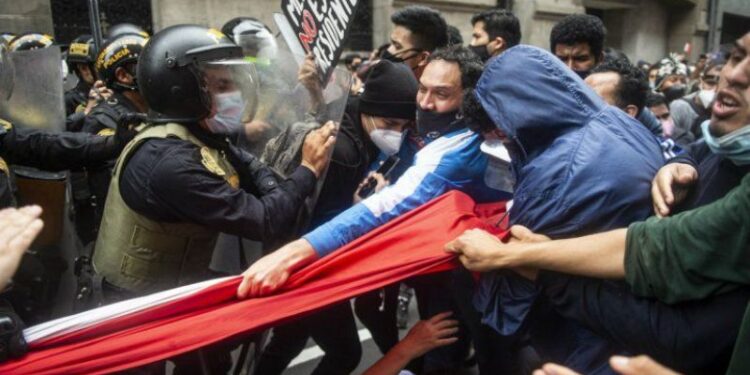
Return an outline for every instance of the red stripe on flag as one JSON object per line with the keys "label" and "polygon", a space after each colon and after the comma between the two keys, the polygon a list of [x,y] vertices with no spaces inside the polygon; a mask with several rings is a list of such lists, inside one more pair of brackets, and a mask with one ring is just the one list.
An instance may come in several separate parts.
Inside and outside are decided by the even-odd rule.
{"label": "red stripe on flag", "polygon": [[495,205],[492,210],[482,209],[480,218],[475,212],[475,203],[466,195],[459,192],[450,192],[413,211],[394,220],[294,274],[282,292],[268,297],[237,301],[234,295],[239,279],[229,280],[177,301],[106,322],[41,342],[24,358],[0,365],[0,373],[29,374],[68,373],[105,373],[127,369],[166,359],[222,340],[261,330],[298,317],[329,305],[416,275],[453,269],[452,255],[443,252],[443,245],[468,229],[479,227],[500,232],[487,224],[497,220],[496,216],[504,210],[504,205]]}

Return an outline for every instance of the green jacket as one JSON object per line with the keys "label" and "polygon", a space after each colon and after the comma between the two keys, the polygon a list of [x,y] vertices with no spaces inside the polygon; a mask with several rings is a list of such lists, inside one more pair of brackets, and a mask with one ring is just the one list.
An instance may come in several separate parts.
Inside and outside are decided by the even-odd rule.
{"label": "green jacket", "polygon": [[[750,175],[746,175],[740,185],[721,199],[708,205],[667,218],[661,219],[653,217],[644,222],[633,223],[628,229],[625,262],[626,280],[635,294],[646,297],[653,297],[668,303],[702,299],[712,295],[726,292],[750,283]],[[745,314],[727,374],[750,374],[750,305]]]}

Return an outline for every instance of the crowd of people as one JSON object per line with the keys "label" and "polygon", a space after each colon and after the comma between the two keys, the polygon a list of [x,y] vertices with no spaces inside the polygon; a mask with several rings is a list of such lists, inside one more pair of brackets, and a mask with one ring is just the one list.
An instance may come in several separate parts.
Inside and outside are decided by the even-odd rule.
{"label": "crowd of people", "polygon": [[[459,374],[475,362],[480,374],[750,374],[750,275],[747,271],[750,144],[750,29],[729,50],[700,55],[693,65],[680,54],[670,54],[657,62],[633,61],[622,52],[607,46],[605,26],[595,15],[569,15],[551,29],[549,50],[523,44],[519,19],[510,11],[495,8],[473,15],[470,43],[435,10],[422,6],[407,6],[391,15],[391,40],[365,56],[349,53],[340,62],[347,87],[324,83],[312,53],[301,60],[293,84],[280,88],[283,50],[268,27],[253,17],[235,17],[218,30],[196,25],[175,25],[152,34],[127,23],[110,28],[99,50],[92,36],[82,35],[67,45],[66,64],[79,82],[65,94],[64,132],[51,133],[0,119],[0,189],[0,277],[6,282],[42,226],[39,206],[17,208],[14,168],[27,165],[45,171],[69,170],[75,226],[82,253],[75,263],[78,284],[76,309],[82,310],[244,270],[236,298],[256,298],[279,292],[293,273],[451,190],[462,191],[478,203],[507,202],[508,235],[504,240],[481,229],[471,229],[443,247],[462,264],[453,270],[414,277],[339,303],[274,328],[254,367],[257,374],[282,374],[311,338],[324,352],[313,374],[350,374],[363,357],[356,319],[368,329],[382,356],[365,374]],[[177,372],[229,372],[234,341],[171,359]],[[37,33],[3,34],[1,54],[54,47],[53,37]],[[399,320],[404,288],[414,289],[420,320],[400,341]],[[162,374],[165,364],[157,362],[137,371]],[[248,261],[248,246],[263,254]],[[217,266],[217,257],[230,264],[231,271]]]}

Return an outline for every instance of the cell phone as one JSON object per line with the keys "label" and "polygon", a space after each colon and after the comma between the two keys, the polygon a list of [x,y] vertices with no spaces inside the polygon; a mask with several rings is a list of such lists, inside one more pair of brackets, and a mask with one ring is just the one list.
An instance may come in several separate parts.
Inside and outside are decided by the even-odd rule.
{"label": "cell phone", "polygon": [[[375,173],[378,173],[384,176],[386,180],[399,162],[401,160],[394,155],[387,157],[378,168]],[[358,196],[363,199],[371,195],[377,185],[377,181],[374,177],[370,176],[367,180],[365,184],[359,192]]]}

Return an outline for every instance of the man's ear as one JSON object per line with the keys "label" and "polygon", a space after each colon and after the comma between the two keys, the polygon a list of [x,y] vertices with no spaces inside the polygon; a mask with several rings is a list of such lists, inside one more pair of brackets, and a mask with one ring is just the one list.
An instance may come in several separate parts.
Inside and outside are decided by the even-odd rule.
{"label": "man's ear", "polygon": [[625,110],[624,111],[630,116],[634,118],[637,118],[638,112],[638,108],[634,105],[631,104],[631,105],[626,106]]}
{"label": "man's ear", "polygon": [[491,44],[492,51],[489,51],[490,55],[494,56],[500,53],[505,50],[507,46],[503,38],[499,36],[495,38],[488,44]]}
{"label": "man's ear", "polygon": [[426,51],[422,51],[418,56],[417,54],[417,59],[419,59],[419,61],[418,66],[422,67],[426,66],[428,59],[431,54],[431,52]]}

